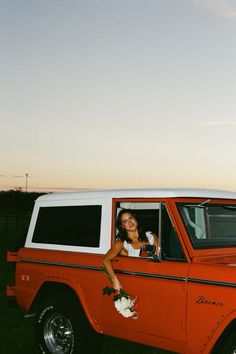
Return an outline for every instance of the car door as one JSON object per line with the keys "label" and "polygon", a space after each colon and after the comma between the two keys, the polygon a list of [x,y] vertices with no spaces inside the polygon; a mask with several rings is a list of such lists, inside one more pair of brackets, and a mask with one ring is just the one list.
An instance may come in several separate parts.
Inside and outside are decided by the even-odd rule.
{"label": "car door", "polygon": [[160,246],[158,259],[137,257],[119,256],[113,261],[113,266],[118,277],[125,291],[131,296],[136,299],[136,310],[138,314],[138,318],[134,320],[125,318],[117,312],[114,306],[112,298],[104,295],[102,298],[102,317],[106,332],[113,335],[115,330],[121,333],[121,328],[124,334],[123,338],[128,338],[130,334],[135,333],[141,336],[151,336],[184,342],[186,341],[186,328],[185,324],[186,310],[187,288],[186,278],[188,274],[189,266],[178,238],[177,232],[174,228],[165,203],[158,203],[158,217],[156,221],[158,225],[159,246]]}

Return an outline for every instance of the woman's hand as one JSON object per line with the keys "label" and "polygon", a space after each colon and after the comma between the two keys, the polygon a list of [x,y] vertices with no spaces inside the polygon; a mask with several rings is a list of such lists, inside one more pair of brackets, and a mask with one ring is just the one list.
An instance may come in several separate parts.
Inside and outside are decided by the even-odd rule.
{"label": "woman's hand", "polygon": [[120,292],[120,290],[122,287],[120,283],[118,278],[117,277],[116,275],[113,279],[112,284],[113,282],[113,286],[112,287],[118,292]]}

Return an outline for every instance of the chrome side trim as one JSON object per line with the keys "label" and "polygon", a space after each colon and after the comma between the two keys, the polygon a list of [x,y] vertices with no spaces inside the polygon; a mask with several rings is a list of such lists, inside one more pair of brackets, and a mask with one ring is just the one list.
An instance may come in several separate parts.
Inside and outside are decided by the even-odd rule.
{"label": "chrome side trim", "polygon": [[[120,270],[116,270],[116,273],[121,274],[137,276],[144,277],[154,278],[173,281],[178,281],[188,283],[194,283],[207,285],[218,286],[229,287],[236,288],[236,283],[225,282],[205,279],[193,278],[189,278],[178,276],[164,275],[166,274],[151,273],[139,272]],[[38,260],[26,258],[19,259],[18,262],[32,263],[37,264],[57,266],[68,267],[73,268],[84,269],[89,270],[102,271],[102,266],[93,266],[77,264],[50,261]]]}
{"label": "chrome side trim", "polygon": [[175,276],[166,275],[154,273],[136,272],[129,271],[117,270],[116,269],[116,273],[130,275],[140,276],[145,277],[156,278],[160,279],[171,280],[187,282],[187,278],[183,277]]}
{"label": "chrome side trim", "polygon": [[209,280],[194,278],[189,278],[186,280],[190,283],[206,284],[209,285],[218,286],[231,287],[236,288],[236,283],[224,282],[219,281]]}
{"label": "chrome side trim", "polygon": [[18,261],[20,262],[31,263],[38,264],[49,265],[66,267],[75,268],[85,269],[94,270],[102,270],[102,267],[90,266],[83,265],[77,264],[60,262],[48,261],[31,259],[25,258],[23,258]]}
{"label": "chrome side trim", "polygon": [[[90,270],[102,271],[102,267],[77,264],[66,263],[60,262],[48,261],[31,259],[25,258],[23,258],[19,260],[21,262],[38,264],[47,265],[58,266],[74,268]],[[154,273],[137,272],[121,270],[116,270],[116,273],[121,274],[131,275],[144,277],[148,277],[162,279],[180,281],[186,282],[188,280],[184,277],[172,276]]]}

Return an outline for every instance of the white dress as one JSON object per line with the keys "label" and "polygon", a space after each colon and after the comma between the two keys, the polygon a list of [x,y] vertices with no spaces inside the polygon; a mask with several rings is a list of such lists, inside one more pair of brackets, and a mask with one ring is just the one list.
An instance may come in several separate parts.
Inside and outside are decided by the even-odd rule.
{"label": "white dress", "polygon": [[[128,256],[135,257],[139,257],[140,252],[140,248],[138,249],[134,249],[131,244],[126,241],[124,241],[124,247],[128,252]],[[148,231],[147,233],[146,231],[146,235],[148,239],[150,245],[154,245],[154,239],[153,235],[151,231]]]}

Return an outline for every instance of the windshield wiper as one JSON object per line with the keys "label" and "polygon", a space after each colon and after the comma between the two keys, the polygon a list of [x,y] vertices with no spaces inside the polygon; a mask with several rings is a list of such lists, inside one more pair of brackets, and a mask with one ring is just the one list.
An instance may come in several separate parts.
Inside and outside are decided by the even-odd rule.
{"label": "windshield wiper", "polygon": [[203,203],[195,204],[187,204],[184,206],[191,208],[197,208],[195,207],[199,208],[203,208],[205,204],[209,203],[211,200],[212,199],[208,199],[202,202]]}
{"label": "windshield wiper", "polygon": [[211,200],[212,199],[208,199],[206,200],[196,206],[200,208],[202,207],[206,204],[210,202]]}

